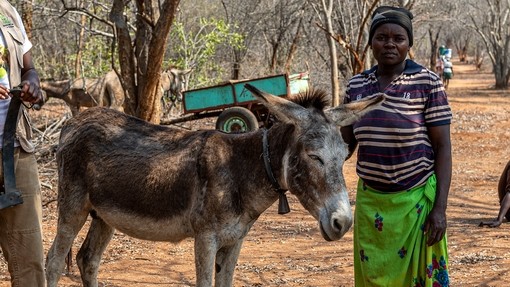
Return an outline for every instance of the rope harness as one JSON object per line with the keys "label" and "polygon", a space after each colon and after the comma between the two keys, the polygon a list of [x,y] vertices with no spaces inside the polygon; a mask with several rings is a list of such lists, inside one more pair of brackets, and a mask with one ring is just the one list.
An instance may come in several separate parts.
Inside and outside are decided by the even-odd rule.
{"label": "rope harness", "polygon": [[2,189],[0,189],[0,209],[2,209],[24,203],[23,202],[21,192],[16,187],[14,156],[14,143],[17,124],[19,111],[22,103],[21,94],[21,87],[15,87],[9,91],[12,95],[8,110],[4,128],[2,152],[2,159],[4,178]]}
{"label": "rope harness", "polygon": [[285,214],[290,212],[290,209],[287,198],[285,194],[287,190],[281,188],[272,171],[269,152],[268,135],[268,130],[264,128],[263,131],[263,157],[266,173],[274,189],[279,193],[279,197],[278,212],[280,214]]}

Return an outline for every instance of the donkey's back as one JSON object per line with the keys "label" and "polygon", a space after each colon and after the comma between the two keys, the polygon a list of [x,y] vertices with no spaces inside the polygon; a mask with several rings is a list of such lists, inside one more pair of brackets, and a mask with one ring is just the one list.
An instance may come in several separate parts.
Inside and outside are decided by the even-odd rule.
{"label": "donkey's back", "polygon": [[69,120],[62,130],[60,144],[56,154],[59,171],[59,217],[73,217],[72,211],[87,213],[92,211],[111,226],[131,236],[149,240],[179,241],[192,235],[189,216],[192,210],[193,198],[199,190],[200,180],[198,166],[204,145],[214,132],[209,131],[197,132],[185,131],[165,126],[154,125],[130,116],[105,108],[92,108]]}

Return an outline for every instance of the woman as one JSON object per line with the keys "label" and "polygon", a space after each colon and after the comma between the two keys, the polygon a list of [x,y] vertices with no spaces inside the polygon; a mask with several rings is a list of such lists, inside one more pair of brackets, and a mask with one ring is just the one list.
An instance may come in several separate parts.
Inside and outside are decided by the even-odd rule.
{"label": "woman", "polygon": [[384,6],[376,9],[373,13],[369,36],[370,45],[377,63],[374,67],[353,77],[348,85],[345,103],[359,100],[379,92],[384,92],[388,96],[380,108],[367,114],[352,126],[342,128],[342,134],[349,146],[351,154],[358,145],[356,174],[360,177],[357,189],[354,232],[355,272],[355,286],[449,286],[446,236],[446,208],[451,176],[451,153],[450,132],[451,112],[441,80],[435,73],[406,58],[413,44],[412,15],[407,9]]}
{"label": "woman", "polygon": [[[45,286],[44,269],[44,253],[42,241],[42,206],[37,164],[34,154],[34,146],[30,143],[31,131],[24,105],[21,105],[20,115],[17,128],[14,154],[16,187],[22,194],[23,203],[0,210],[0,245],[4,256],[8,264],[12,287],[39,286]],[[22,91],[20,95],[27,106],[31,103],[39,102],[42,98],[39,86],[39,78],[33,64],[30,52],[32,45],[27,38],[21,19],[18,13],[8,1],[0,0],[0,94],[0,146],[2,145],[4,127],[11,98],[10,89],[20,86]],[[12,144],[12,140],[7,142]]]}

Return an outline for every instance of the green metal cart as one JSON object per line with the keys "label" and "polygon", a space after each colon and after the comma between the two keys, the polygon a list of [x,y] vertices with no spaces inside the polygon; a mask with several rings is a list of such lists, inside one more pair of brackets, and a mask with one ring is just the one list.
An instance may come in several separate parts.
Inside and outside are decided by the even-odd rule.
{"label": "green metal cart", "polygon": [[309,78],[308,73],[300,73],[291,75],[283,74],[247,80],[233,81],[210,87],[203,88],[185,91],[183,93],[183,105],[184,115],[179,118],[173,119],[163,124],[171,124],[193,120],[208,117],[217,117],[216,125],[216,129],[229,133],[236,132],[245,132],[255,130],[262,126],[269,126],[271,121],[269,113],[244,86],[248,83],[263,91],[277,96],[286,97],[289,95],[298,93],[309,88]]}

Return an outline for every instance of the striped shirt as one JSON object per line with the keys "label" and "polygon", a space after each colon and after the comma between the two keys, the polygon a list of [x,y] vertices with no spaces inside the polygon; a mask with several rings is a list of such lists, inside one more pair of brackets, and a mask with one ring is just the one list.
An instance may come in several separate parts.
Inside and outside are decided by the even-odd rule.
{"label": "striped shirt", "polygon": [[[358,142],[357,174],[366,184],[375,189],[386,192],[407,190],[425,183],[427,179],[434,171],[434,154],[427,131],[427,127],[451,124],[452,114],[442,82],[436,74],[411,60],[406,60],[406,66],[402,74],[390,83],[384,90],[387,98],[380,107],[368,113],[353,125],[354,134]],[[376,75],[377,65],[371,69],[354,76],[349,82],[344,103],[355,101],[368,97],[379,92],[379,85]]]}

